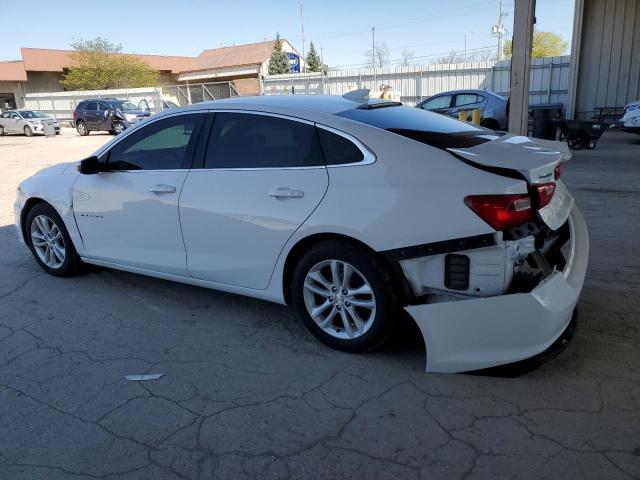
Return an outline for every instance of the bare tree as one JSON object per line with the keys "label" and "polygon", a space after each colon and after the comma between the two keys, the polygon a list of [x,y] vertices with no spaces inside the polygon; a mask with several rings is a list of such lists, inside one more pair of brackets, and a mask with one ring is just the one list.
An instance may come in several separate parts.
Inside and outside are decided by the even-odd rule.
{"label": "bare tree", "polygon": [[414,52],[405,47],[406,48],[403,48],[400,54],[401,65],[404,66],[408,66],[414,58]]}
{"label": "bare tree", "polygon": [[365,54],[366,63],[372,66],[382,67],[386,65],[389,61],[390,51],[386,43],[382,41],[375,42],[375,50],[369,49],[365,51],[364,56]]}
{"label": "bare tree", "polygon": [[450,51],[448,55],[441,57],[437,58],[433,63],[442,64],[448,64],[463,63],[465,57],[458,52],[454,51]]}
{"label": "bare tree", "polygon": [[492,61],[496,59],[496,56],[495,51],[491,50],[483,50],[485,51],[474,52],[472,57],[474,62],[483,62]]}

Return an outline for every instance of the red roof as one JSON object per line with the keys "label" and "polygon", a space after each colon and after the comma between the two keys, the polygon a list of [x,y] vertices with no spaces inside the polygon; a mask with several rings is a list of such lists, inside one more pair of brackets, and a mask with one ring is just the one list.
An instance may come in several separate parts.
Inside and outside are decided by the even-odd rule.
{"label": "red roof", "polygon": [[6,62],[0,62],[0,81],[26,81],[27,77],[25,69],[22,61],[8,61]]}

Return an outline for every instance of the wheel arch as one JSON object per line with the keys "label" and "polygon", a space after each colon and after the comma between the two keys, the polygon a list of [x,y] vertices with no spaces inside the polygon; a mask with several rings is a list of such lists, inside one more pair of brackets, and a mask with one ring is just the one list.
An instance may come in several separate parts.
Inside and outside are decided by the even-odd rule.
{"label": "wheel arch", "polygon": [[316,233],[300,239],[288,252],[284,265],[282,277],[282,290],[284,299],[287,305],[292,304],[292,284],[293,272],[298,261],[306,251],[318,244],[327,241],[335,241],[351,245],[356,248],[363,250],[372,255],[388,270],[392,277],[394,286],[399,299],[405,299],[410,289],[410,288],[399,265],[395,262],[391,262],[387,257],[377,252],[371,247],[362,241],[350,236],[344,234],[327,232],[325,233]]}
{"label": "wheel arch", "polygon": [[20,213],[20,226],[25,242],[29,243],[29,237],[26,231],[26,223],[27,217],[29,213],[37,204],[44,203],[49,205],[57,211],[53,205],[45,200],[39,197],[31,197],[27,199]]}

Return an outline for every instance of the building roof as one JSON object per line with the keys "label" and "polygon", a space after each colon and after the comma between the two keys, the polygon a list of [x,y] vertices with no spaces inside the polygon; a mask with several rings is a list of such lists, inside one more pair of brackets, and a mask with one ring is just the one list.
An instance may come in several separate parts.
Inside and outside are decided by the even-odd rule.
{"label": "building roof", "polygon": [[0,81],[27,81],[27,76],[22,61],[8,61],[4,62],[0,62]]}
{"label": "building roof", "polygon": [[[24,70],[29,71],[52,72],[62,72],[64,68],[68,67],[72,64],[71,51],[67,50],[43,49],[33,48],[21,48],[22,58],[24,65]],[[194,59],[194,57],[171,56],[155,55],[129,54],[122,54],[140,59],[153,69],[175,73],[184,70]]]}
{"label": "building roof", "polygon": [[267,60],[271,55],[276,41],[270,40],[256,43],[224,47],[214,49],[204,50],[199,56],[194,59],[189,68],[183,71],[190,71],[211,70],[235,66],[261,64]]}

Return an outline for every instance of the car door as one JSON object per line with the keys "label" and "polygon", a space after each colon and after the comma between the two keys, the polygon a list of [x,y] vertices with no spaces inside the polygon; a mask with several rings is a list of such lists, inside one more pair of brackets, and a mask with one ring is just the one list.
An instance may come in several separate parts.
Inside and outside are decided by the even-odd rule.
{"label": "car door", "polygon": [[178,200],[183,184],[192,161],[205,113],[192,112],[174,115],[155,120],[125,136],[100,157],[107,171],[91,175],[79,175],[73,187],[73,201],[75,218],[88,256],[98,260],[154,271],[187,276],[185,250],[180,227]]}
{"label": "car door", "polygon": [[4,130],[8,133],[23,133],[20,127],[20,123],[22,118],[17,112],[9,112],[9,117],[7,121],[7,126]]}
{"label": "car door", "polygon": [[314,125],[305,121],[283,116],[235,111],[237,112],[216,112],[202,167],[192,169],[185,182],[180,201],[180,215],[187,256],[188,271],[193,277],[219,283],[257,289],[266,289],[279,255],[288,239],[309,216],[321,201],[328,187],[328,175]]}
{"label": "car door", "polygon": [[99,101],[97,104],[96,127],[99,130],[111,130],[111,123],[112,119],[109,115],[110,107],[106,102]]}
{"label": "car door", "polygon": [[9,133],[9,128],[10,120],[10,112],[4,112],[0,114],[0,125],[3,129],[5,133]]}
{"label": "car door", "polygon": [[451,105],[452,95],[447,94],[433,97],[429,99],[419,106],[420,108],[438,113],[446,114]]}
{"label": "car door", "polygon": [[464,111],[467,115],[467,121],[471,121],[473,109],[481,109],[481,117],[486,103],[484,97],[474,93],[459,93],[454,96],[453,103],[450,111],[450,115],[458,119],[459,112]]}

